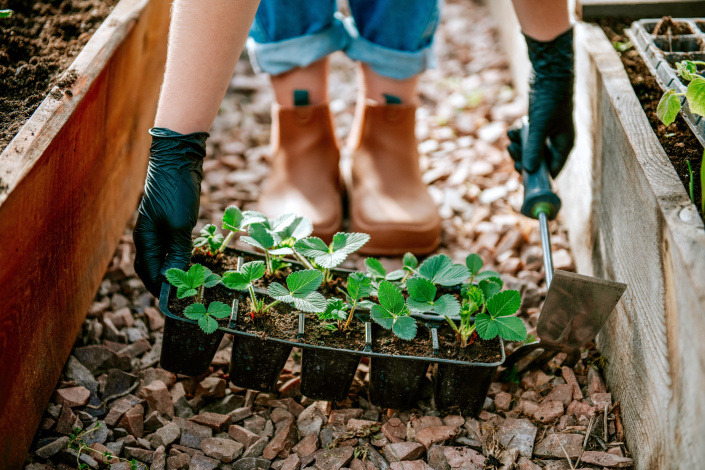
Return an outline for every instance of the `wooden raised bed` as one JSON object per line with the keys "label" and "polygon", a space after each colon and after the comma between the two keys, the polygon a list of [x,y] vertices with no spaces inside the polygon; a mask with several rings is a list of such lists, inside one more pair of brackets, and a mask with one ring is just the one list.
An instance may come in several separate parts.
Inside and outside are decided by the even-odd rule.
{"label": "wooden raised bed", "polygon": [[576,16],[585,21],[595,21],[607,17],[628,17],[633,19],[648,18],[658,18],[663,16],[682,17],[692,17],[705,15],[705,3],[701,0],[576,0]]}
{"label": "wooden raised bed", "polygon": [[618,54],[600,28],[580,23],[576,29],[576,148],[556,184],[563,201],[562,218],[568,229],[578,272],[621,281],[630,286],[598,338],[599,350],[608,358],[606,376],[615,399],[620,401],[626,436],[638,469],[667,468],[700,468],[705,460],[705,399],[705,237],[703,223],[652,129],[631,85]]}
{"label": "wooden raised bed", "polygon": [[0,156],[0,295],[3,305],[0,314],[0,469],[21,468],[33,437],[87,312],[127,221],[133,213],[142,190],[150,141],[147,130],[152,125],[165,62],[170,2],[166,0],[122,0],[92,37],[70,68],[77,77],[68,94],[62,88],[60,100],[48,96]]}

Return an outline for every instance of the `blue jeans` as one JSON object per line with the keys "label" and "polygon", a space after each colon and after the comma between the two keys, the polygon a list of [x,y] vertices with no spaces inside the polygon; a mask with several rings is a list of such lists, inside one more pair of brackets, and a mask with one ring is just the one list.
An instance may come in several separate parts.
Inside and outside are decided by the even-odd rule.
{"label": "blue jeans", "polygon": [[296,67],[306,66],[338,50],[344,51],[351,59],[367,63],[377,74],[396,79],[404,79],[418,74],[435,64],[431,46],[439,21],[441,0],[348,0],[353,18],[346,18],[337,11],[336,0],[262,0],[255,17],[248,43],[250,57],[256,69],[274,75],[286,72]]}

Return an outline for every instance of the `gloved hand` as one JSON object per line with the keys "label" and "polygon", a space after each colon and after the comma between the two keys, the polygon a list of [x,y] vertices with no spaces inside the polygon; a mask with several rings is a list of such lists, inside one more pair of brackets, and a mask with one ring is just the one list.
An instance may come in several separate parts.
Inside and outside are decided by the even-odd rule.
{"label": "gloved hand", "polygon": [[209,133],[201,132],[183,135],[165,128],[152,128],[149,132],[153,136],[144,194],[138,210],[138,216],[133,236],[136,248],[135,270],[147,288],[155,297],[159,295],[164,272],[171,268],[185,269],[189,262],[192,248],[191,235],[197,220],[200,201],[200,191],[203,174],[202,166],[206,151],[205,143]]}
{"label": "gloved hand", "polygon": [[509,130],[510,143],[508,150],[515,162],[515,167],[520,173],[524,168],[531,174],[539,168],[541,158],[546,158],[550,173],[554,178],[560,172],[574,144],[575,134],[573,119],[574,57],[573,48],[573,27],[550,42],[537,41],[525,35],[533,71],[529,96],[529,141],[526,147],[527,153],[522,156],[522,146],[519,129]]}

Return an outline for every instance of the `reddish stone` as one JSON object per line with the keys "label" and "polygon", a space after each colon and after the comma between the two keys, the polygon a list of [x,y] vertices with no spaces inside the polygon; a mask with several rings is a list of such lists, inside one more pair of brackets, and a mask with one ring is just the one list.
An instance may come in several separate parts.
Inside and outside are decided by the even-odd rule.
{"label": "reddish stone", "polygon": [[404,441],[406,437],[406,426],[400,419],[396,418],[391,418],[388,422],[382,425],[382,431],[389,441],[393,443],[400,442]]}
{"label": "reddish stone", "polygon": [[443,426],[443,422],[439,417],[431,416],[425,416],[418,418],[411,421],[413,430],[417,433],[422,430],[430,427],[439,426]]}
{"label": "reddish stone", "polygon": [[398,462],[392,462],[390,466],[390,470],[433,470],[425,461],[421,460],[414,460],[416,461]]}
{"label": "reddish stone", "polygon": [[329,424],[334,425],[346,425],[350,419],[360,419],[363,413],[363,410],[358,408],[350,408],[348,409],[334,410],[330,413],[329,420]]}
{"label": "reddish stone", "polygon": [[318,437],[314,434],[310,434],[303,439],[295,445],[291,450],[299,456],[299,457],[303,458],[315,452],[318,448]]}
{"label": "reddish stone", "polygon": [[235,423],[243,420],[248,417],[252,416],[252,409],[251,405],[246,407],[242,407],[234,410],[228,414],[231,418],[232,422]]}
{"label": "reddish stone", "polygon": [[611,393],[596,393],[589,396],[597,409],[604,412],[606,406],[609,409],[612,403]]}
{"label": "reddish stone", "polygon": [[535,402],[523,399],[520,399],[515,410],[519,411],[525,415],[533,417],[538,410],[540,406]]}
{"label": "reddish stone", "polygon": [[229,428],[228,433],[231,438],[240,443],[247,449],[258,440],[261,439],[259,435],[246,429],[243,427],[236,425],[231,425]]}
{"label": "reddish stone", "polygon": [[143,416],[144,412],[142,405],[136,405],[125,413],[117,426],[124,429],[133,436],[137,438],[143,437],[144,431],[144,420]]}
{"label": "reddish stone", "polygon": [[482,468],[484,467],[485,457],[480,453],[472,449],[465,447],[446,447],[442,447],[446,461],[450,466],[452,468],[460,468],[469,463],[471,463]]}
{"label": "reddish stone", "polygon": [[448,415],[443,418],[443,425],[459,428],[463,426],[465,422],[465,420],[462,416],[458,415]]}
{"label": "reddish stone", "polygon": [[208,412],[204,412],[192,417],[189,420],[208,427],[216,431],[221,432],[225,431],[229,426],[232,420],[231,416],[216,413]]}
{"label": "reddish stone", "polygon": [[143,310],[148,319],[150,331],[158,331],[162,329],[164,325],[165,321],[163,316],[159,310],[153,307],[147,307]]}
{"label": "reddish stone", "polygon": [[141,389],[140,395],[145,398],[148,404],[150,412],[155,410],[171,418],[174,418],[174,407],[171,396],[165,383],[160,380],[156,380]]}
{"label": "reddish stone", "polygon": [[567,381],[565,382],[572,387],[573,395],[573,400],[579,400],[583,399],[583,395],[580,386],[577,381],[575,377],[574,371],[569,367],[563,366],[561,369],[563,378]]}
{"label": "reddish stone", "polygon": [[292,454],[284,460],[279,470],[299,470],[301,465],[301,461],[298,455]]}
{"label": "reddish stone", "polygon": [[218,398],[224,397],[227,383],[224,379],[216,377],[207,377],[200,382],[197,387],[195,392],[195,396],[209,397],[213,397]]}
{"label": "reddish stone", "polygon": [[434,444],[440,444],[453,439],[457,433],[457,429],[449,426],[432,426],[415,433],[415,440],[424,445],[427,449]]}
{"label": "reddish stone", "polygon": [[548,423],[560,417],[564,412],[564,408],[562,403],[557,401],[546,401],[542,402],[538,409],[533,416],[542,423]]}
{"label": "reddish stone", "polygon": [[301,380],[298,376],[290,379],[280,386],[279,389],[280,396],[287,397],[294,397],[300,395]]}
{"label": "reddish stone", "polygon": [[283,408],[274,408],[271,412],[270,418],[274,424],[284,421],[288,419],[293,418],[293,415]]}
{"label": "reddish stone", "polygon": [[594,368],[590,367],[588,371],[588,382],[587,391],[589,397],[596,393],[606,393],[607,391],[599,372]]}
{"label": "reddish stone", "polygon": [[421,443],[407,442],[402,442],[398,443],[392,443],[387,445],[384,449],[384,454],[387,460],[391,462],[400,461],[407,461],[419,459],[424,455],[426,448]]}
{"label": "reddish stone", "polygon": [[243,451],[243,445],[230,439],[220,438],[207,438],[202,440],[200,448],[204,452],[206,456],[211,457],[225,463],[231,462],[239,457]]}
{"label": "reddish stone", "polygon": [[320,451],[316,456],[316,462],[314,468],[318,470],[339,470],[350,462],[352,459],[354,452],[352,447],[339,447]]}
{"label": "reddish stone", "polygon": [[534,457],[540,457],[566,459],[566,453],[568,458],[576,458],[581,455],[584,436],[577,434],[550,434],[536,444],[534,448]]}
{"label": "reddish stone", "polygon": [[346,430],[350,431],[359,432],[366,428],[371,428],[372,426],[379,425],[379,423],[375,421],[366,420],[362,419],[350,419],[347,424]]}
{"label": "reddish stone", "polygon": [[508,393],[504,392],[499,392],[495,397],[495,406],[498,411],[508,411],[510,408],[512,399],[512,395]]}
{"label": "reddish stone", "polygon": [[90,397],[90,392],[87,388],[81,386],[73,387],[55,390],[53,400],[59,404],[72,408],[86,405]]}
{"label": "reddish stone", "polygon": [[555,401],[562,402],[563,406],[568,406],[572,402],[573,398],[573,389],[571,385],[565,384],[559,384],[546,396],[545,401]]}
{"label": "reddish stone", "polygon": [[498,435],[499,442],[505,449],[517,448],[522,456],[529,458],[532,456],[535,438],[538,430],[528,419],[507,419],[500,429]]}
{"label": "reddish stone", "polygon": [[297,429],[292,418],[281,425],[270,442],[265,448],[263,452],[264,459],[273,460],[275,457],[284,458],[288,457],[292,448],[296,444],[297,438]]}
{"label": "reddish stone", "polygon": [[586,463],[604,467],[615,468],[622,468],[634,466],[634,461],[630,458],[620,456],[605,452],[585,451],[582,455],[582,461]]}
{"label": "reddish stone", "polygon": [[73,433],[74,424],[77,418],[69,406],[62,406],[60,414],[57,423],[56,428],[56,432],[67,435]]}

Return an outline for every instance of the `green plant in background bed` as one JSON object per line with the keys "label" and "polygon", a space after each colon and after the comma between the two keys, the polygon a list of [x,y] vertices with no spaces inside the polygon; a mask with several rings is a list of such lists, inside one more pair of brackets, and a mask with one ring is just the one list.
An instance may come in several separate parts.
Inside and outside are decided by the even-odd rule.
{"label": "green plant in background bed", "polygon": [[373,304],[371,311],[371,319],[384,328],[392,331],[394,335],[403,340],[411,340],[415,338],[417,331],[416,320],[412,317],[401,292],[398,288],[388,281],[381,281],[378,293],[379,304]]}
{"label": "green plant in background bed", "polygon": [[0,18],[8,18],[12,16],[13,12],[13,10],[7,9],[3,9],[5,10],[0,10]]}
{"label": "green plant in background bed", "polygon": [[196,296],[196,302],[184,308],[184,316],[198,322],[199,327],[207,334],[213,333],[218,328],[217,319],[228,318],[232,309],[227,305],[218,301],[211,302],[207,308],[202,302],[204,289],[216,286],[221,280],[220,276],[213,273],[208,269],[199,264],[193,264],[187,272],[174,267],[166,272],[166,277],[170,284],[177,288],[177,297],[181,299]]}
{"label": "green plant in background bed", "polygon": [[664,93],[657,107],[657,115],[661,122],[668,126],[674,122],[681,109],[681,97],[684,96],[688,103],[691,113],[696,114],[701,116],[705,116],[705,79],[699,75],[697,70],[698,66],[705,66],[705,62],[701,61],[695,61],[686,60],[676,63],[676,71],[684,83],[688,81],[687,90],[683,93],[678,93],[674,90],[670,89]]}
{"label": "green plant in background bed", "polygon": [[332,243],[328,245],[318,237],[310,237],[297,240],[294,245],[294,250],[301,257],[312,261],[312,263],[304,263],[323,272],[323,282],[330,282],[332,278],[330,270],[340,265],[348,256],[356,251],[369,241],[370,237],[368,234],[360,233],[351,233],[339,232],[334,235]]}

